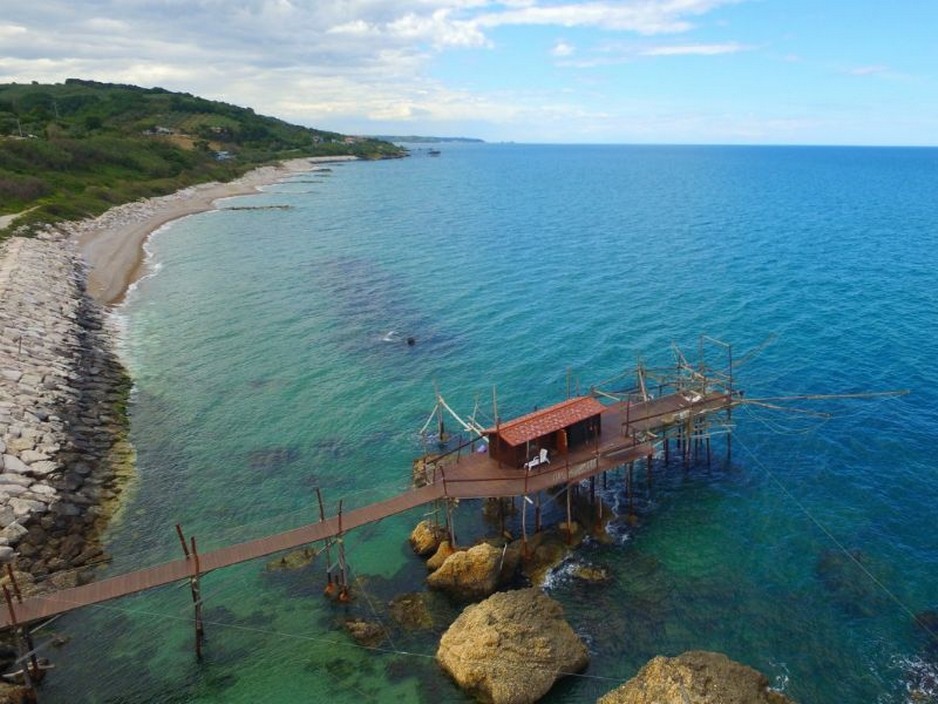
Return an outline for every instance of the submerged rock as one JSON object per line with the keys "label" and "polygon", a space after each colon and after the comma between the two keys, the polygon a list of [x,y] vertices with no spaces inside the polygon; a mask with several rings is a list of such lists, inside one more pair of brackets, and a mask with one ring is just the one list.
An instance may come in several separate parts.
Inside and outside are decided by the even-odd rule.
{"label": "submerged rock", "polygon": [[564,619],[561,605],[535,588],[495,594],[479,604],[468,606],[443,635],[437,653],[438,662],[460,687],[482,700],[496,704],[523,704],[537,701],[548,692],[559,677],[584,670],[589,661],[587,648]]}
{"label": "submerged rock", "polygon": [[769,688],[767,677],[754,669],[734,661],[720,653],[701,651],[689,651],[675,657],[658,656],[647,663],[634,678],[597,700],[597,704],[794,704],[789,698]]}
{"label": "submerged rock", "polygon": [[570,572],[572,576],[582,581],[590,583],[605,583],[611,581],[611,575],[606,567],[583,563],[575,565]]}
{"label": "submerged rock", "polygon": [[401,595],[392,599],[388,606],[389,612],[393,620],[402,628],[409,631],[428,630],[432,628],[434,623],[432,614],[428,604],[428,593],[411,593]]}
{"label": "submerged rock", "polygon": [[267,571],[286,571],[299,569],[310,565],[319,553],[309,546],[286,553],[267,562]]}
{"label": "submerged rock", "polygon": [[375,647],[379,645],[388,637],[388,633],[384,626],[379,623],[367,621],[362,619],[351,619],[345,622],[345,627],[353,639],[360,645],[367,647]]}
{"label": "submerged rock", "polygon": [[584,536],[582,532],[571,533],[569,537],[563,530],[557,531],[550,530],[537,533],[529,538],[522,564],[522,571],[532,584],[538,586],[544,585],[550,572],[559,566],[582,542]]}
{"label": "submerged rock", "polygon": [[876,585],[876,581],[887,581],[880,565],[875,565],[867,554],[858,549],[852,549],[845,551],[837,549],[828,549],[821,552],[815,566],[817,576],[832,599],[849,615],[869,617],[881,613],[888,601],[885,595]]}

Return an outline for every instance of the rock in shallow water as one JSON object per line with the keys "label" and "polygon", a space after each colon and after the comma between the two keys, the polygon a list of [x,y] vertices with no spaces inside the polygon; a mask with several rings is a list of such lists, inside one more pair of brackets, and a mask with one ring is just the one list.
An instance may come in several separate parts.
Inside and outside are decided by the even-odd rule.
{"label": "rock in shallow water", "polygon": [[437,551],[441,543],[446,537],[446,530],[441,526],[428,520],[422,520],[414,529],[410,537],[410,543],[412,548],[417,555],[426,556],[430,555]]}
{"label": "rock in shallow water", "polygon": [[793,704],[792,700],[780,693],[769,688],[767,678],[756,670],[731,660],[724,654],[704,651],[690,651],[672,658],[658,656],[647,663],[634,678],[597,700],[597,704]]}
{"label": "rock in shallow water", "polygon": [[441,638],[437,654],[438,662],[460,687],[484,701],[500,704],[524,704],[537,701],[548,692],[558,678],[584,669],[589,661],[587,648],[564,619],[562,606],[535,588],[516,591],[497,593],[480,603],[466,608]]}
{"label": "rock in shallow water", "polygon": [[428,585],[435,589],[440,589],[459,601],[471,601],[491,595],[498,586],[501,569],[502,551],[486,543],[482,543],[467,550],[456,552],[446,558],[440,567],[428,577]]}

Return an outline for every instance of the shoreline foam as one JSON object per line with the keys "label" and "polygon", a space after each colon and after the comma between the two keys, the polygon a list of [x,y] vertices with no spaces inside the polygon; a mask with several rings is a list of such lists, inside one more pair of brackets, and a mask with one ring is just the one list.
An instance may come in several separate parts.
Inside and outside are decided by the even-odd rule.
{"label": "shoreline foam", "polygon": [[99,304],[110,306],[117,305],[122,301],[130,285],[144,274],[145,256],[144,243],[159,228],[182,217],[215,209],[218,200],[257,193],[262,186],[274,184],[288,176],[313,170],[316,164],[353,160],[357,157],[306,157],[286,161],[274,166],[260,167],[231,182],[225,183],[214,182],[192,186],[169,195],[144,199],[112,208],[97,218],[70,224],[66,228],[72,232],[88,267],[87,291]]}

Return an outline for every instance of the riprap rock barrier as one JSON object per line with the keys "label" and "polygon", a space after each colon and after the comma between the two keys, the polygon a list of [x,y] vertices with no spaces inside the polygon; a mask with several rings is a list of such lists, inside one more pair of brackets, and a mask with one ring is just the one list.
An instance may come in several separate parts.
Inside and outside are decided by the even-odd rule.
{"label": "riprap rock barrier", "polygon": [[132,451],[126,439],[127,425],[125,405],[129,391],[129,379],[117,357],[104,310],[85,293],[86,269],[67,236],[51,231],[35,239],[12,238],[0,244],[0,562],[12,563],[16,571],[28,573],[53,587],[70,586],[91,579],[90,567],[101,561],[102,551],[96,539],[116,505],[122,474],[133,464]]}

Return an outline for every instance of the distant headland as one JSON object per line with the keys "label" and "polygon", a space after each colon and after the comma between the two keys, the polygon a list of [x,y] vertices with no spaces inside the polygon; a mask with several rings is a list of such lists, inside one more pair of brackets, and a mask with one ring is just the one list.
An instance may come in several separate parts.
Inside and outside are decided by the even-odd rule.
{"label": "distant headland", "polygon": [[461,137],[415,136],[417,135],[402,136],[382,135],[373,135],[369,137],[372,139],[395,143],[435,144],[449,142],[476,143],[485,143],[485,140],[477,138]]}

